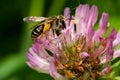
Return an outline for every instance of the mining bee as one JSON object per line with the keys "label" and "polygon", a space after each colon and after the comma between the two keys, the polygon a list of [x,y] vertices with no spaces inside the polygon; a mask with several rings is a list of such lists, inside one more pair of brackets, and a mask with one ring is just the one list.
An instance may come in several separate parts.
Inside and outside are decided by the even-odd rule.
{"label": "mining bee", "polygon": [[62,32],[60,31],[66,27],[65,22],[65,18],[61,15],[57,16],[54,16],[46,18],[44,17],[39,17],[33,16],[25,17],[23,20],[26,22],[38,22],[40,23],[36,25],[33,30],[31,36],[32,40],[35,40],[40,38],[41,36],[42,35],[46,33],[47,31],[52,30],[52,32],[54,32],[58,35]]}

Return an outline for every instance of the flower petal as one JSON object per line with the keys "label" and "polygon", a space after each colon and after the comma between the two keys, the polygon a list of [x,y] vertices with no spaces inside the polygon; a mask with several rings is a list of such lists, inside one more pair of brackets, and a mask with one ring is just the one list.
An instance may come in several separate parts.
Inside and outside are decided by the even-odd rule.
{"label": "flower petal", "polygon": [[[88,21],[88,25],[90,25],[91,24],[92,25],[92,28],[96,22],[98,17],[98,9],[97,9],[97,6],[93,5],[90,10],[89,21]],[[92,24],[91,23],[92,23]]]}
{"label": "flower petal", "polygon": [[41,58],[37,56],[34,56],[29,53],[27,53],[27,57],[29,60],[27,63],[30,67],[38,71],[39,72],[45,73],[49,73],[49,62],[48,62],[44,59]]}
{"label": "flower petal", "polygon": [[90,10],[89,20],[87,26],[86,32],[86,36],[87,38],[86,37],[88,44],[90,42],[94,34],[94,24],[96,23],[98,16],[98,11],[97,6],[93,5],[91,9]]}
{"label": "flower petal", "polygon": [[113,58],[114,49],[113,45],[113,41],[114,41],[116,37],[116,33],[114,28],[113,28],[110,34],[107,39],[108,39],[107,44],[106,50],[107,48],[106,55],[106,60],[109,61]]}
{"label": "flower petal", "polygon": [[80,19],[88,20],[89,16],[88,18],[89,14],[89,5],[87,4],[85,5],[81,5],[76,8],[75,17],[76,21],[77,19],[77,24]]}
{"label": "flower petal", "polygon": [[98,49],[94,52],[92,56],[95,58],[96,58],[104,52],[106,48],[107,43],[107,39],[104,39],[100,38],[100,44]]}
{"label": "flower petal", "polygon": [[55,66],[55,60],[51,60],[50,65],[50,67],[49,72],[52,77],[56,80],[67,80],[67,79],[58,73]]}
{"label": "flower petal", "polygon": [[107,50],[106,55],[106,61],[111,61],[111,60],[113,57],[114,50],[113,46],[112,41],[111,41]]}
{"label": "flower petal", "polygon": [[65,8],[64,13],[64,17],[67,19],[71,18],[70,17],[70,8],[66,7],[68,8]]}
{"label": "flower petal", "polygon": [[108,37],[109,41],[108,39],[109,42],[111,39],[112,42],[116,39],[117,33],[116,33],[114,28],[113,28],[109,36]]}
{"label": "flower petal", "polygon": [[120,44],[120,30],[117,34],[116,38],[113,43],[113,45],[114,47]]}
{"label": "flower petal", "polygon": [[79,34],[85,35],[87,27],[86,29],[87,25],[87,24],[89,17],[89,13],[90,9],[89,11],[89,5],[85,4],[87,5],[81,5],[77,7],[75,16],[76,24],[77,28],[76,26],[76,33]]}
{"label": "flower petal", "polygon": [[118,51],[115,51],[113,57],[115,58],[120,57],[120,50],[116,50]]}
{"label": "flower petal", "polygon": [[93,41],[92,39],[93,43],[95,41],[96,42],[100,40],[100,37],[101,39],[106,32],[108,28],[108,14],[107,13],[103,13],[102,16],[102,17],[99,24],[99,28],[95,33],[93,37]]}
{"label": "flower petal", "polygon": [[81,54],[80,52],[80,58],[84,58],[89,56],[91,55],[86,52],[82,52]]}

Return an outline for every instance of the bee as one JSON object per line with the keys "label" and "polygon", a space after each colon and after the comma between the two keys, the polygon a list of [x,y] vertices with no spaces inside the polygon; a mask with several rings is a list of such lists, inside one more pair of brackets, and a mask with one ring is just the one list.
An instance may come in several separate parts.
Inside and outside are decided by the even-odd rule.
{"label": "bee", "polygon": [[52,32],[54,32],[58,35],[60,35],[62,29],[63,30],[65,28],[66,28],[65,22],[65,18],[61,15],[57,16],[54,16],[46,18],[44,17],[39,17],[33,16],[25,17],[23,20],[23,21],[28,22],[38,22],[40,23],[36,25],[33,30],[31,36],[32,40],[35,40],[40,38],[41,36],[42,35],[46,33],[47,31],[52,30]]}

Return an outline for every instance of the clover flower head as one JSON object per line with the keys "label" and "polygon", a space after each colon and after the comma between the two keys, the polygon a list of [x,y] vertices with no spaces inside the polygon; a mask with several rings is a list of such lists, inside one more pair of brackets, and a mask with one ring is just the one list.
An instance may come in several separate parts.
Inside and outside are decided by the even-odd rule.
{"label": "clover flower head", "polygon": [[[109,75],[112,69],[111,66],[111,60],[115,57],[119,57],[120,53],[120,50],[116,51],[114,49],[119,43],[120,45],[120,31],[117,33],[116,34],[114,27],[111,31],[110,34],[106,37],[104,37],[104,35],[109,27],[108,16],[108,14],[104,12],[103,11],[102,16],[99,22],[99,25],[98,30],[94,31],[94,26],[97,21],[98,15],[98,11],[97,6],[93,5],[91,8],[88,4],[83,4],[85,5],[80,5],[76,8],[75,15],[73,15],[71,21],[70,18],[70,9],[68,8],[65,9],[64,13],[64,17],[66,18],[65,22],[66,24],[66,28],[63,30],[61,30],[61,34],[59,36],[51,37],[53,38],[43,36],[43,37],[35,41],[27,54],[27,58],[30,60],[27,63],[30,67],[38,71],[39,72],[50,74],[55,80],[94,80],[102,76]],[[46,34],[47,36],[51,36],[51,34]],[[55,34],[56,33],[52,34],[55,35]]]}

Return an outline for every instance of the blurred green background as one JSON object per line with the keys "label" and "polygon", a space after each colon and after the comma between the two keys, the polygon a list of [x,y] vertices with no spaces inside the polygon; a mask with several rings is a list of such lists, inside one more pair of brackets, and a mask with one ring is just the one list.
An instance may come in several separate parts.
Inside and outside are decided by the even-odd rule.
{"label": "blurred green background", "polygon": [[[65,7],[69,7],[71,8],[71,12],[74,13],[75,8],[80,4],[84,4],[89,3],[87,4],[93,5],[94,4],[98,6],[99,12],[99,19],[103,11],[109,13],[110,28],[111,27],[115,27],[116,30],[120,29],[120,0],[0,0],[0,80],[54,80],[48,75],[39,73],[29,68],[26,63],[27,59],[26,57],[26,53],[29,49],[30,46],[31,48],[32,41],[30,36],[31,34],[31,27],[34,25],[23,22],[23,18],[27,16],[45,16],[45,17],[63,14],[64,9]],[[119,59],[117,59],[113,61],[114,72],[111,74],[118,76],[119,78],[120,72],[119,74],[120,69],[118,66],[120,65],[119,62],[120,62]]]}

